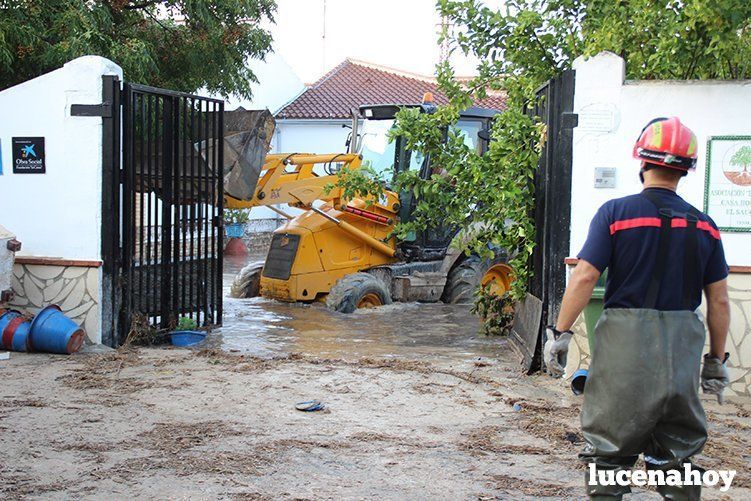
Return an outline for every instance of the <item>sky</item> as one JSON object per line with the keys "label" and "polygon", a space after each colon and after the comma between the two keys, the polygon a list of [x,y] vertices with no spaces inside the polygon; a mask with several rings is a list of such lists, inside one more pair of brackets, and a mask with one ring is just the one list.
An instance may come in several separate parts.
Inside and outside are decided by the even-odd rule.
{"label": "sky", "polygon": [[[278,8],[274,24],[270,28],[274,38],[274,51],[288,63],[303,82],[311,83],[348,57],[419,74],[432,75],[440,54],[440,48],[437,41],[440,28],[440,16],[436,13],[435,0],[277,0]],[[464,76],[472,74],[475,63],[457,54],[452,60],[458,75]],[[487,4],[498,4],[500,0],[489,0]]]}

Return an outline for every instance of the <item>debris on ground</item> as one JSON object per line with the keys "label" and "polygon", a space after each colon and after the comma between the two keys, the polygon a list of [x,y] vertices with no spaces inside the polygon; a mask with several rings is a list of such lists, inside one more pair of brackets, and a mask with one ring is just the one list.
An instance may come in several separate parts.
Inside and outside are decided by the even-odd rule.
{"label": "debris on ground", "polygon": [[299,402],[294,406],[298,411],[309,412],[323,411],[326,408],[324,404],[317,400],[312,400],[308,401]]}
{"label": "debris on ground", "polygon": [[[424,497],[493,499],[534,498],[569,499],[580,495],[583,464],[575,458],[582,445],[578,422],[579,402],[559,381],[521,376],[507,359],[479,368],[473,359],[445,364],[385,357],[321,358],[296,354],[265,359],[210,349],[189,352],[170,348],[127,348],[103,354],[87,354],[71,358],[19,354],[4,369],[8,382],[0,391],[0,445],[5,453],[0,461],[0,495],[8,500],[35,496],[56,497],[239,498],[402,498],[418,492]],[[719,408],[709,403],[710,440],[698,463],[705,467],[731,467],[748,472],[751,428],[745,405]],[[308,394],[326,394],[327,406],[336,406],[336,413],[322,412],[317,419],[307,419],[288,404]],[[736,499],[751,496],[748,480],[739,474],[733,488]],[[708,490],[706,499],[721,498],[719,491]]]}

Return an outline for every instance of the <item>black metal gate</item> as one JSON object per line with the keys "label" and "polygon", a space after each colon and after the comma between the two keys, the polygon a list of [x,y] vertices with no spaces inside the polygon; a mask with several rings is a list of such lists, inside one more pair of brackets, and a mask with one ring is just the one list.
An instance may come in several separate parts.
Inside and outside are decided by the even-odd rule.
{"label": "black metal gate", "polygon": [[179,92],[126,83],[122,84],[114,77],[105,77],[104,101],[112,101],[112,117],[105,124],[105,193],[103,199],[103,250],[105,278],[105,293],[110,304],[104,316],[104,332],[112,331],[106,342],[111,345],[121,345],[136,320],[159,329],[172,329],[181,317],[192,318],[200,328],[221,324],[222,315],[223,183],[223,101]]}
{"label": "black metal gate", "polygon": [[577,115],[573,114],[575,82],[575,70],[566,70],[537,90],[534,105],[529,111],[530,115],[538,117],[546,126],[546,140],[535,176],[535,206],[536,246],[532,256],[532,276],[529,286],[529,293],[541,302],[541,314],[536,326],[530,326],[530,336],[524,340],[525,364],[531,371],[541,369],[541,360],[544,326],[556,320],[566,283],[566,270],[565,259],[569,253],[570,233],[573,129],[577,124]]}

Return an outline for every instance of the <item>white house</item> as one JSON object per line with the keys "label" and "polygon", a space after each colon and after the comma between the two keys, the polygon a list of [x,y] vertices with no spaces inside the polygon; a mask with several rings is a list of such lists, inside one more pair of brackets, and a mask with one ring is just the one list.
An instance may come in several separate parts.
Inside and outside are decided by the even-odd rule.
{"label": "white house", "polygon": [[[345,143],[349,130],[342,126],[351,124],[351,109],[362,105],[383,104],[415,104],[421,102],[424,94],[430,91],[434,96],[437,104],[447,104],[448,100],[439,90],[434,77],[421,75],[353,59],[347,59],[310,86],[302,93],[275,113],[277,128],[272,146],[274,152],[301,152],[332,153],[345,151]],[[506,106],[504,96],[492,95],[477,105],[494,109],[502,109]]]}

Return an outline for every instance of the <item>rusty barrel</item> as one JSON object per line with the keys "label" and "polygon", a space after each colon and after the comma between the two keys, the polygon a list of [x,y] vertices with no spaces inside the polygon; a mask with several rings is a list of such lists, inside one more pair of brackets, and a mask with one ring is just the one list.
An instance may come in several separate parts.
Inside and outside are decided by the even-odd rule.
{"label": "rusty barrel", "polygon": [[6,310],[0,317],[0,338],[2,342],[2,347],[7,350],[18,351],[24,352],[29,351],[29,340],[30,322],[24,318],[20,312],[13,310]]}
{"label": "rusty barrel", "polygon": [[62,313],[58,305],[49,305],[38,313],[31,324],[29,336],[30,340],[30,346],[35,351],[64,354],[70,354],[79,350],[84,340],[84,331],[72,320]]}

